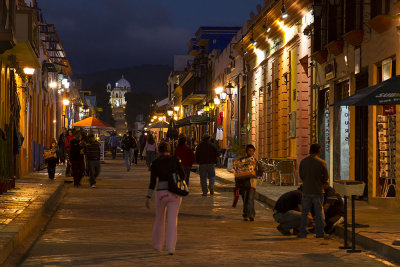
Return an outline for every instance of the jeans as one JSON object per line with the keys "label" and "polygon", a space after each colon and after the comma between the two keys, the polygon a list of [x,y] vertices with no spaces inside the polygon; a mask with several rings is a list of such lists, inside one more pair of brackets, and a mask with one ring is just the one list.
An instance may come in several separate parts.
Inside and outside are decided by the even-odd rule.
{"label": "jeans", "polygon": [[174,250],[176,245],[177,239],[177,232],[178,214],[182,199],[183,198],[166,190],[161,190],[156,192],[156,216],[154,225],[153,230],[152,240],[152,244],[154,248],[161,251],[164,247],[165,233],[165,213],[167,213],[166,245],[166,250]]}
{"label": "jeans", "polygon": [[183,166],[183,167],[185,174],[185,181],[187,185],[188,187],[189,185],[189,179],[190,175],[191,167],[187,166]]}
{"label": "jeans", "polygon": [[154,151],[146,151],[146,164],[149,170],[150,170],[151,165],[154,160],[155,160],[156,156],[156,152]]}
{"label": "jeans", "polygon": [[89,177],[90,185],[92,185],[96,184],[96,179],[100,173],[100,169],[101,169],[100,165],[100,161],[96,160],[88,160]]}
{"label": "jeans", "polygon": [[324,233],[324,221],[323,202],[323,198],[324,200],[323,194],[303,194],[302,201],[302,212],[301,216],[300,235],[305,236],[307,233],[306,228],[308,220],[308,215],[310,211],[312,206],[314,207],[315,221],[315,232],[316,236],[322,236]]}
{"label": "jeans", "polygon": [[[210,194],[214,194],[214,190],[215,172],[215,168],[214,164],[200,164],[199,166],[199,170],[201,186],[203,194],[203,195],[207,195],[208,192],[208,188],[210,190]],[[207,177],[209,180],[209,185],[207,190],[207,188]]]}
{"label": "jeans", "polygon": [[277,222],[281,225],[282,229],[289,232],[292,228],[293,229],[299,230],[301,222],[301,212],[299,211],[294,210],[290,210],[288,211],[283,213],[279,212],[274,214],[273,216],[276,222]]}
{"label": "jeans", "polygon": [[243,215],[241,215],[245,218],[254,218],[255,216],[254,200],[255,192],[255,188],[251,188],[249,189],[240,189],[240,194],[242,195],[243,205]]}
{"label": "jeans", "polygon": [[130,150],[124,150],[124,157],[126,165],[127,170],[130,170],[131,165],[132,161],[133,149],[128,149]]}

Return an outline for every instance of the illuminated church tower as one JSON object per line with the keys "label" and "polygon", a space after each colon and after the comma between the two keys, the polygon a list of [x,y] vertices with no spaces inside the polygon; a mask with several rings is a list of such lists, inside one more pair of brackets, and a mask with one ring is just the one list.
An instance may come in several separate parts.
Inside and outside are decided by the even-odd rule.
{"label": "illuminated church tower", "polygon": [[126,133],[128,129],[127,127],[127,123],[125,115],[126,102],[125,95],[126,93],[131,92],[131,86],[129,82],[125,79],[122,74],[122,78],[116,82],[114,88],[112,88],[110,83],[107,84],[107,92],[110,92],[110,99],[109,103],[111,104],[112,114],[115,121],[115,127],[118,134],[122,134]]}

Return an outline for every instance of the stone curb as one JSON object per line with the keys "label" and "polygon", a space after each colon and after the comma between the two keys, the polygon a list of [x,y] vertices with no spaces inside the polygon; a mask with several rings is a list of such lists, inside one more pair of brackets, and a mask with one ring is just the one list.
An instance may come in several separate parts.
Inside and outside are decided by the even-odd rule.
{"label": "stone curb", "polygon": [[65,183],[63,180],[56,188],[55,192],[51,192],[42,197],[48,197],[39,203],[32,202],[30,206],[25,209],[19,218],[17,218],[4,228],[5,229],[0,230],[0,235],[5,236],[5,242],[0,248],[0,266],[15,266],[20,260],[32,244],[40,234],[42,230],[51,218],[52,212],[56,207],[59,201],[65,193]]}
{"label": "stone curb", "polygon": [[[362,235],[356,232],[356,246],[359,246],[366,250],[372,251],[392,262],[400,265],[400,250],[368,237]],[[234,190],[233,182],[229,180],[216,176],[215,179],[226,185],[215,185],[215,190],[225,192],[233,192]],[[271,208],[275,206],[276,201],[256,191],[255,199],[271,207]],[[335,230],[335,235],[341,238],[345,237],[344,236],[344,226],[338,226]],[[350,227],[348,227],[348,245],[352,246],[351,245],[351,238],[352,232]]]}

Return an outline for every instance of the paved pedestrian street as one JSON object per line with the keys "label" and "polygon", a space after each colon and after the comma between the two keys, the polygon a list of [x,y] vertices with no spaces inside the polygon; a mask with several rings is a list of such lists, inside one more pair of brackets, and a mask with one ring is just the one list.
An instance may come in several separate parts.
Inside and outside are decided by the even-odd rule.
{"label": "paved pedestrian street", "polygon": [[236,208],[232,208],[232,192],[218,192],[212,197],[201,197],[199,179],[196,174],[192,174],[190,195],[184,198],[180,211],[178,227],[178,240],[175,255],[171,256],[166,252],[158,252],[151,248],[151,236],[154,217],[154,201],[149,211],[145,206],[145,200],[149,179],[149,172],[142,161],[129,172],[126,172],[123,160],[108,160],[102,167],[102,172],[96,188],[90,188],[86,177],[81,188],[70,187],[58,210],[43,233],[28,253],[21,266],[170,266],[178,265],[185,266],[342,266],[391,266],[391,264],[383,261],[368,253],[350,254],[338,249],[339,240],[321,240],[310,236],[306,239],[298,239],[294,236],[288,237],[282,236],[276,229],[277,224],[273,221],[270,209],[258,203],[256,205],[257,216],[255,222],[245,222],[241,220],[241,200]]}

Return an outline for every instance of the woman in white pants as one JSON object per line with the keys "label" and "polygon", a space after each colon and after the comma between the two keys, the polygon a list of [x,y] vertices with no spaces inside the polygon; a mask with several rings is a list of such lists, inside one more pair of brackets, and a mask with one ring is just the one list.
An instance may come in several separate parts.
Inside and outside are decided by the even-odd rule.
{"label": "woman in white pants", "polygon": [[[182,180],[185,177],[183,168],[178,158],[170,155],[170,148],[169,144],[165,142],[161,142],[158,149],[160,156],[154,160],[151,166],[151,176],[149,188],[147,196],[146,206],[150,209],[150,198],[151,198],[157,182],[158,182],[156,196],[156,216],[153,230],[152,241],[153,248],[159,251],[162,251],[164,246],[164,241],[166,244],[166,248],[171,256],[174,254],[177,240],[177,227],[178,215],[182,197],[168,191],[168,180],[172,178],[172,173],[176,171]],[[167,224],[166,239],[165,237],[165,215],[167,215]]]}

